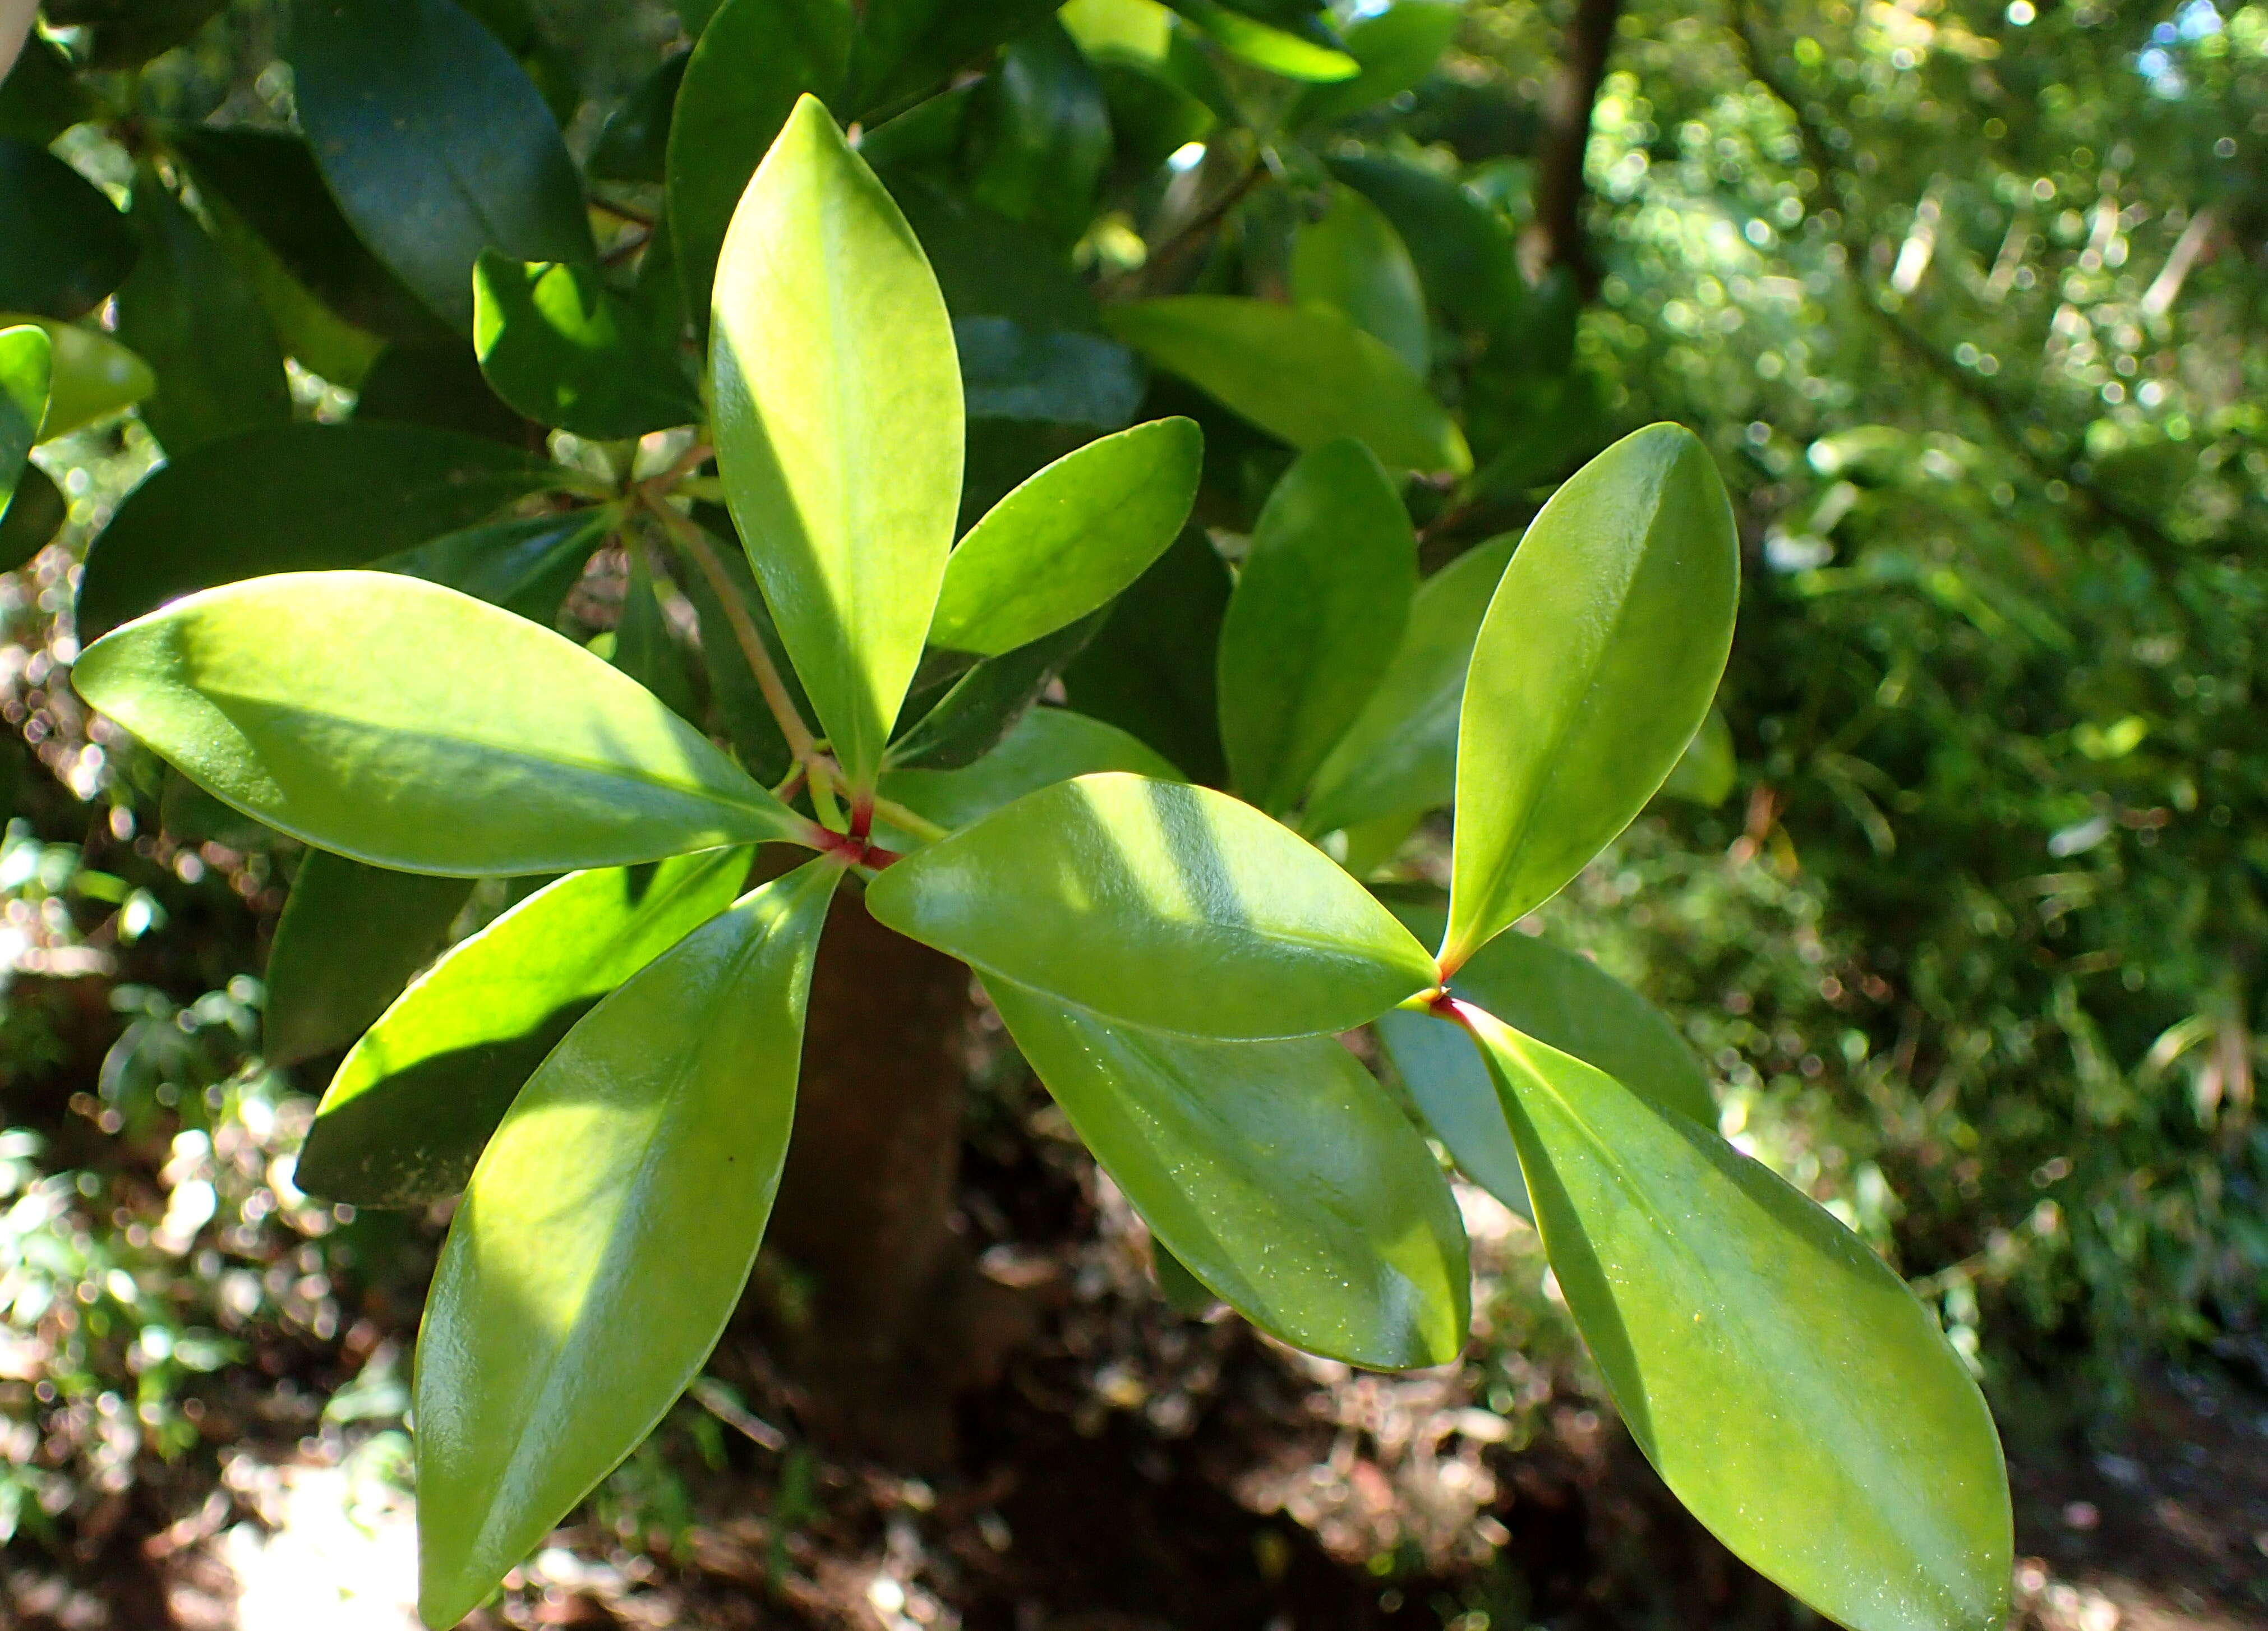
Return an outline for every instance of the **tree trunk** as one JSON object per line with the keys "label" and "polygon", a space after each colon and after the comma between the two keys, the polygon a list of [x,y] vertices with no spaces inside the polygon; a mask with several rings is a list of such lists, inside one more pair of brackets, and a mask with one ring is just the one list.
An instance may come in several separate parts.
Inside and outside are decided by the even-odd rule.
{"label": "tree trunk", "polygon": [[1546,92],[1538,145],[1535,218],[1521,247],[1524,268],[1533,281],[1555,266],[1566,269],[1586,302],[1595,294],[1600,278],[1582,220],[1587,196],[1585,166],[1595,100],[1603,79],[1622,0],[1577,0],[1556,71]]}

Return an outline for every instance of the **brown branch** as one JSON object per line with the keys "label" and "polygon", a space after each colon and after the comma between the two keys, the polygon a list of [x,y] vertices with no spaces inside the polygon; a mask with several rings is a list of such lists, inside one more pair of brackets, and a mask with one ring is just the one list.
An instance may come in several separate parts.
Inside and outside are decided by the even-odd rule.
{"label": "brown branch", "polygon": [[1557,66],[1545,94],[1538,144],[1535,217],[1521,250],[1532,276],[1553,267],[1565,268],[1586,300],[1595,295],[1600,277],[1583,220],[1587,200],[1586,162],[1596,100],[1604,77],[1622,0],[1577,0]]}

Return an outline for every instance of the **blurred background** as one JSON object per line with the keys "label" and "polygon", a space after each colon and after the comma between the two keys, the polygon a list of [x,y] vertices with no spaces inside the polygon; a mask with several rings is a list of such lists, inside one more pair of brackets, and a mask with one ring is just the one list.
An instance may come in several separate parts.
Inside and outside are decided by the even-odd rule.
{"label": "blurred background", "polygon": [[[1435,376],[1484,455],[1481,476],[1425,521],[1429,564],[1525,519],[1557,479],[1630,427],[1673,417],[1706,438],[1732,487],[1749,567],[1737,642],[1717,716],[1657,804],[1545,914],[1545,928],[1649,994],[1711,1064],[1726,1134],[1834,1208],[1930,1299],[1996,1404],[2018,1493],[2021,1623],[2066,1628],[2268,1627],[2268,1133],[2259,1114],[2268,755],[2257,694],[2268,601],[2268,4],[2094,0],[1471,1],[1399,95],[1341,116],[1307,147],[1344,178],[1390,161],[1442,183],[1454,210],[1380,197],[1426,285]],[[809,1287],[770,1255],[709,1376],[486,1612],[489,1626],[1268,1627],[1792,1627],[1815,1622],[1719,1551],[1661,1490],[1615,1421],[1524,1222],[1463,1190],[1481,1281],[1475,1339],[1462,1365],[1404,1377],[1359,1376],[1159,1300],[1140,1226],[979,1006],[946,1038],[961,1098],[948,1224],[990,1292],[934,1369],[945,1416],[903,1437],[828,1434],[829,1407],[768,1358]],[[76,558],[159,452],[131,410],[41,449],[55,539],[0,579],[0,1627],[399,1628],[412,1622],[406,1363],[445,1217],[327,1207],[293,1186],[292,1158],[325,1075],[261,1058],[261,969],[295,860],[82,712],[66,686]],[[1162,151],[1079,3],[1064,20],[1104,70],[1115,137],[1061,231],[1085,279],[1106,292],[1161,286],[1170,188],[1286,161],[1250,134],[1192,124]],[[685,33],[667,4],[534,0],[476,9],[534,67],[580,156]],[[142,72],[135,93],[158,116],[284,126],[292,110],[274,0],[235,0]],[[1270,193],[1215,213],[1248,289],[1269,292]],[[55,150],[115,192],[133,161],[104,126],[75,124]],[[355,392],[298,370],[300,412],[343,415]],[[1394,861],[1412,877],[1441,873],[1445,833],[1424,829]],[[0,126],[43,119],[22,68],[0,91]],[[600,555],[584,583],[598,629],[623,567]]]}

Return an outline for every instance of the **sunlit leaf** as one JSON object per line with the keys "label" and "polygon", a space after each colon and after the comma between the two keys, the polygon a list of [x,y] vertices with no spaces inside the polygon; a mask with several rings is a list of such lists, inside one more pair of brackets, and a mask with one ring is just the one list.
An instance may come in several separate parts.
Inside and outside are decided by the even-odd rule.
{"label": "sunlit leaf", "polygon": [[1310,33],[1281,29],[1214,0],[1170,0],[1174,10],[1204,31],[1231,54],[1252,64],[1290,79],[1325,84],[1352,79],[1361,71],[1356,58]]}
{"label": "sunlit leaf", "polygon": [[1660,424],[1624,439],[1564,484],[1532,523],[1501,579],[1475,647],[1461,711],[1452,907],[1442,965],[1454,971],[1475,949],[1557,891],[1635,816],[1666,779],[1705,716],[1729,653],[1738,590],[1739,544],[1723,483],[1702,443],[1683,427]]}
{"label": "sunlit leaf", "polygon": [[51,346],[46,332],[35,325],[0,328],[0,519],[7,516],[46,411],[49,391]]}
{"label": "sunlit leaf", "polygon": [[1433,983],[1433,963],[1389,912],[1322,854],[1252,808],[1216,791],[1108,772],[1049,786],[890,867],[867,889],[868,908],[884,925],[993,973],[1108,1017],[1201,1037],[1254,1039],[1338,1031],[1363,1022]]}
{"label": "sunlit leaf", "polygon": [[525,263],[490,253],[482,255],[475,270],[474,348],[484,374],[499,396],[529,418],[601,441],[626,439],[701,420],[703,410],[668,335],[629,299],[607,287],[593,269],[560,263]]}
{"label": "sunlit leaf", "polygon": [[419,1335],[416,1399],[421,1615],[430,1626],[453,1626],[663,1417],[714,1346],[750,1272],[777,1188],[791,1130],[813,956],[841,867],[821,860],[757,891],[655,961],[579,1022],[528,1082],[483,1154],[450,1230]]}
{"label": "sunlit leaf", "polygon": [[1291,118],[1292,123],[1337,118],[1388,100],[1422,84],[1454,38],[1466,10],[1457,0],[1396,0],[1388,7],[1359,18],[1342,31],[1347,51],[1360,66],[1355,77],[1310,87],[1295,104]]}
{"label": "sunlit leaf", "polygon": [[82,696],[224,801],[306,842],[378,867],[467,876],[526,875],[654,860],[681,851],[801,835],[807,827],[646,690],[579,646],[506,611],[406,575],[352,572],[279,575],[203,592],[113,632],[81,655],[72,677]]}
{"label": "sunlit leaf", "polygon": [[1423,288],[1409,251],[1388,219],[1357,190],[1342,186],[1332,189],[1329,208],[1319,220],[1301,222],[1294,232],[1291,267],[1291,290],[1295,301],[1331,308],[1388,346],[1416,374],[1423,378],[1431,365],[1431,347]]}

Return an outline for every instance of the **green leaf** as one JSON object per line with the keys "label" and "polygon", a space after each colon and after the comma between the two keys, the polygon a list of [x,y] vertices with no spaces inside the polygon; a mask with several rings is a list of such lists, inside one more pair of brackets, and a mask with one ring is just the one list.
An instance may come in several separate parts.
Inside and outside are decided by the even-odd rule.
{"label": "green leaf", "polygon": [[500,398],[532,419],[597,440],[620,440],[702,420],[703,409],[667,336],[650,328],[645,314],[604,285],[595,269],[558,263],[524,263],[486,252],[475,269],[474,347],[483,373]]}
{"label": "green leaf", "polygon": [[1360,73],[1360,64],[1353,56],[1303,33],[1280,29],[1213,0],[1171,0],[1172,8],[1207,33],[1232,55],[1286,78],[1310,83],[1325,84],[1353,79]]}
{"label": "green leaf", "polygon": [[1062,668],[1079,654],[1101,626],[1101,614],[1094,614],[1004,655],[975,664],[892,743],[885,764],[894,768],[944,770],[967,766],[994,749],[1055,680]]}
{"label": "green leaf", "polygon": [[1114,430],[1124,426],[1139,407],[1146,383],[1139,361],[1126,348],[1102,336],[1070,329],[1030,328],[1010,317],[956,317],[954,325],[968,418],[1041,422]]}
{"label": "green leaf", "polygon": [[681,648],[671,631],[659,587],[644,550],[632,541],[628,550],[630,564],[613,659],[615,665],[681,717],[698,723],[696,707]]}
{"label": "green leaf", "polygon": [[1719,807],[1736,787],[1739,775],[1736,753],[1728,722],[1721,711],[1713,706],[1660,789],[1660,794],[1711,808]]}
{"label": "green leaf", "polygon": [[400,343],[385,348],[368,369],[360,386],[354,415],[356,423],[379,421],[420,425],[479,438],[525,452],[539,452],[548,440],[542,428],[524,417],[495,393],[471,348],[460,340],[428,344]]}
{"label": "green leaf", "polygon": [[961,478],[963,430],[959,373],[947,313],[921,248],[895,205],[815,99],[803,100],[749,185],[719,260],[711,332],[715,442],[730,505],[784,644],[853,787],[870,786],[923,645],[952,542]]}
{"label": "green leaf", "polygon": [[790,1135],[813,956],[841,866],[820,860],[759,890],[658,959],[582,1021],[527,1084],[482,1156],[448,1236],[419,1336],[416,1391],[421,1615],[430,1626],[455,1625],[658,1423],[714,1347],[747,1280],[776,1195]]}
{"label": "green leaf", "polygon": [[1706,714],[1729,653],[1739,587],[1739,544],[1726,491],[1706,451],[1689,430],[1665,423],[1625,437],[1565,483],[1534,520],[1500,580],[1475,647],[1461,711],[1452,905],[1442,966],[1453,971],[1482,944],[1556,893],[1635,816],[1668,776]]}
{"label": "green leaf", "polygon": [[1474,548],[1418,586],[1400,645],[1369,700],[1316,772],[1302,823],[1302,830],[1318,835],[1405,812],[1447,807],[1454,797],[1457,729],[1469,658],[1492,594],[1519,538],[1507,534]]}
{"label": "green leaf", "polygon": [[375,866],[463,876],[519,875],[653,860],[685,850],[797,836],[809,828],[643,688],[578,646],[512,614],[419,579],[384,572],[288,573],[206,591],[114,631],[82,654],[72,675],[81,695],[221,800],[303,841]]}
{"label": "green leaf", "polygon": [[597,1001],[726,907],[742,892],[753,852],[734,847],[677,856],[652,866],[580,871],[549,885],[456,946],[400,995],[348,1053],[325,1094],[296,1168],[295,1181],[309,1193],[357,1206],[406,1208],[444,1199],[462,1188],[485,1144],[531,1074]]}
{"label": "green leaf", "polygon": [[1189,515],[1203,464],[1203,433],[1191,419],[1172,418],[1148,423],[1088,444],[1031,476],[984,517],[955,550],[947,565],[928,637],[932,644],[990,656],[1012,650],[1099,609],[1133,583],[1171,543]]}
{"label": "green leaf", "polygon": [[173,148],[186,161],[209,210],[218,202],[326,312],[365,335],[395,342],[431,342],[449,335],[446,328],[357,237],[326,185],[307,144],[292,135],[241,128],[199,127],[174,133]]}
{"label": "green leaf", "polygon": [[1107,1017],[1196,1036],[1231,1038],[1280,1037],[1349,1030],[1435,983],[1432,961],[1388,911],[1319,852],[1248,805],[1209,789],[1109,772],[1049,786],[892,866],[868,887],[867,907],[885,925],[977,967]]}
{"label": "green leaf", "polygon": [[1399,1109],[1346,1049],[1328,1036],[1264,1043],[1207,1041],[1101,1019],[996,976],[984,984],[1012,1037],[1101,1163],[1167,1248],[1197,1278],[1262,1329],[1307,1351],[1377,1369],[1397,1369],[1448,1363],[1461,1352],[1470,1314],[1467,1244],[1456,1204],[1427,1146]]}
{"label": "green leaf", "polygon": [[1177,1312],[1192,1318],[1203,1318],[1222,1302],[1153,1236],[1150,1243],[1152,1273],[1161,1298]]}
{"label": "green leaf", "polygon": [[854,107],[861,116],[895,106],[944,83],[957,71],[974,63],[1002,42],[1042,25],[1056,8],[1057,0],[992,0],[976,6],[953,0],[868,0],[863,7],[856,57]]}
{"label": "green leaf", "polygon": [[27,323],[44,330],[51,345],[48,407],[35,439],[45,442],[116,414],[144,399],[155,387],[155,376],[145,361],[99,329],[35,315],[0,313],[0,327]]}
{"label": "green leaf", "polygon": [[76,79],[70,59],[55,45],[33,31],[26,39],[12,67],[0,74],[0,136],[46,145],[71,126],[94,116],[95,101]]}
{"label": "green leaf", "polygon": [[1329,307],[1388,346],[1418,376],[1423,379],[1431,365],[1431,346],[1422,285],[1409,252],[1387,218],[1358,191],[1336,186],[1325,215],[1315,222],[1302,221],[1295,230],[1291,264],[1291,292],[1295,301]]}
{"label": "green leaf", "polygon": [[[705,572],[694,566],[682,574],[682,586],[697,615],[703,656],[718,725],[744,764],[762,784],[775,786],[787,775],[794,762],[744,651],[732,615]],[[810,718],[808,704],[784,653],[742,550],[727,545],[714,551],[747,618],[803,718]],[[710,533],[731,532],[729,519],[718,512]]]}
{"label": "green leaf", "polygon": [[1097,63],[1110,118],[1117,165],[1122,174],[1149,175],[1186,144],[1204,139],[1219,122],[1207,106],[1149,63],[1125,61],[1111,55]]}
{"label": "green leaf", "polygon": [[130,494],[89,551],[77,602],[80,635],[88,640],[185,592],[270,572],[360,565],[481,521],[502,506],[554,483],[563,473],[548,461],[483,440],[423,427],[378,423],[328,425],[302,423],[264,427],[206,444],[159,469]]}
{"label": "green leaf", "polygon": [[700,33],[685,70],[669,134],[666,212],[688,310],[707,316],[723,244],[745,188],[801,95],[841,99],[849,73],[854,18],[850,0],[726,0]]}
{"label": "green leaf", "polygon": [[510,610],[546,628],[553,627],[561,606],[615,521],[616,513],[610,506],[497,522],[454,532],[373,563],[375,566],[439,584]]}
{"label": "green leaf", "polygon": [[1164,59],[1173,33],[1172,12],[1157,0],[1067,0],[1057,15],[1082,49],[1099,62],[1111,60],[1155,64]]}
{"label": "green leaf", "polygon": [[656,183],[666,181],[667,142],[675,104],[689,62],[690,51],[674,52],[652,71],[608,118],[585,166],[589,174],[597,179]]}
{"label": "green leaf", "polygon": [[1101,631],[1063,676],[1070,705],[1130,733],[1202,783],[1219,784],[1227,777],[1218,727],[1215,653],[1231,586],[1226,567],[1204,533],[1190,528],[1120,598]]}
{"label": "green leaf", "polygon": [[1112,152],[1111,130],[1101,85],[1090,63],[1060,24],[1049,18],[1009,41],[994,70],[971,98],[965,159],[971,198],[1001,215],[1041,228],[1059,246],[1073,245],[1084,234],[1094,215],[1095,194]]}
{"label": "green leaf", "polygon": [[1985,1403],[1933,1317],[1891,1270],[1830,1215],[1705,1127],[1665,1110],[1591,1066],[1478,1012],[1469,1019],[1492,1066],[1556,1276],[1631,1431],[1673,1491],[1736,1555],[1823,1614],[1858,1631],[1997,1631],[2007,1612],[2012,1546],[2009,1499],[1999,1444]]}
{"label": "green leaf", "polygon": [[0,519],[5,518],[26,469],[48,403],[52,347],[46,331],[34,324],[0,328]]}
{"label": "green leaf", "polygon": [[1501,218],[1452,179],[1399,159],[1359,155],[1330,159],[1332,174],[1360,191],[1386,215],[1413,258],[1428,295],[1449,317],[1466,327],[1489,330],[1506,321],[1526,304],[1525,286],[1518,269],[1512,230]]}
{"label": "green leaf", "polygon": [[1364,440],[1386,466],[1407,469],[1463,473],[1471,464],[1462,434],[1416,373],[1386,345],[1333,311],[1226,296],[1193,295],[1138,302],[1113,308],[1106,316],[1112,331],[1160,368],[1182,377],[1252,423],[1305,451],[1344,435]]}
{"label": "green leaf", "polygon": [[225,0],[46,0],[43,9],[51,25],[85,29],[81,42],[82,61],[97,70],[132,69],[189,40],[225,5]]}
{"label": "green leaf", "polygon": [[1352,23],[1343,31],[1347,49],[1360,66],[1357,76],[1306,90],[1295,104],[1286,123],[1294,125],[1343,117],[1390,100],[1422,84],[1455,37],[1465,9],[1457,0],[1395,0],[1387,10]]}
{"label": "green leaf", "polygon": [[12,499],[0,514],[0,572],[15,571],[25,565],[55,537],[67,518],[69,506],[51,478],[38,465],[26,461],[18,478]]}
{"label": "green leaf", "polygon": [[1395,653],[1417,579],[1417,540],[1395,486],[1366,446],[1344,439],[1325,444],[1299,459],[1280,480],[1263,508],[1221,631],[1219,658],[1222,737],[1237,786],[1266,811],[1284,811],[1298,801],[1318,766],[1363,707]]}
{"label": "green leaf", "polygon": [[136,241],[112,202],[75,170],[33,142],[0,137],[0,218],[11,224],[0,246],[0,310],[26,312],[58,319],[76,318],[99,304],[124,279],[136,258]]}
{"label": "green leaf", "polygon": [[428,306],[460,332],[470,332],[473,319],[472,270],[485,248],[526,261],[596,261],[580,181],[540,91],[496,37],[452,0],[293,0],[291,60],[298,117],[329,189],[364,240]]}
{"label": "green leaf", "polygon": [[178,456],[205,442],[264,424],[289,422],[292,404],[282,351],[254,286],[145,166],[137,173],[129,221],[141,244],[140,258],[116,295],[116,334],[154,367],[158,389],[141,403],[142,418],[171,456]]}
{"label": "green leaf", "polygon": [[473,887],[472,880],[421,875],[375,868],[315,849],[303,860],[277,925],[267,969],[262,1052],[270,1065],[287,1066],[350,1046],[387,1007],[416,973],[438,952]]}
{"label": "green leaf", "polygon": [[1111,771],[1130,771],[1161,780],[1181,780],[1178,771],[1140,741],[1116,727],[1064,709],[1042,706],[1026,712],[992,750],[966,768],[949,770],[895,770],[886,771],[880,782],[880,794],[945,827],[968,826],[1031,792],[1086,774]]}

